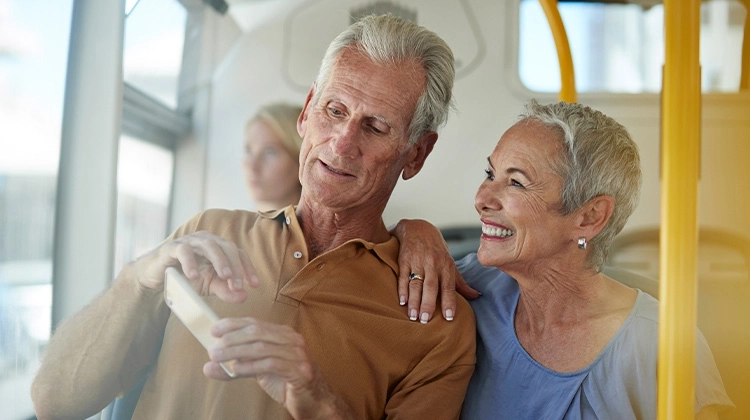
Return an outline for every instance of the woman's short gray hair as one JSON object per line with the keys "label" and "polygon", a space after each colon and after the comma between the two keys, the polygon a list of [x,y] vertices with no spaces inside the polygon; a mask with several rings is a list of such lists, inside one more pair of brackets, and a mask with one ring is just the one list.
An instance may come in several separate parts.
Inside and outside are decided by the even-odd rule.
{"label": "woman's short gray hair", "polygon": [[312,103],[318,102],[320,93],[328,81],[333,66],[340,52],[351,45],[355,47],[374,61],[383,64],[396,64],[406,61],[414,60],[422,64],[426,74],[426,87],[419,99],[409,127],[410,144],[415,144],[421,136],[430,131],[437,131],[447,120],[450,110],[453,106],[452,91],[455,73],[453,53],[445,41],[431,31],[412,22],[389,15],[368,15],[352,25],[331,42],[322,61],[316,81],[316,92]]}
{"label": "woman's short gray hair", "polygon": [[625,127],[610,117],[585,105],[560,102],[544,106],[533,100],[527,104],[524,112],[520,116],[521,120],[532,119],[537,120],[560,135],[559,139],[563,143],[565,154],[559,161],[558,172],[564,180],[561,198],[561,213],[565,215],[570,214],[595,197],[604,195],[613,197],[615,203],[613,214],[601,232],[593,238],[587,238],[592,249],[589,260],[592,266],[600,271],[606,262],[611,247],[615,237],[622,229],[638,204],[642,177],[638,148]]}

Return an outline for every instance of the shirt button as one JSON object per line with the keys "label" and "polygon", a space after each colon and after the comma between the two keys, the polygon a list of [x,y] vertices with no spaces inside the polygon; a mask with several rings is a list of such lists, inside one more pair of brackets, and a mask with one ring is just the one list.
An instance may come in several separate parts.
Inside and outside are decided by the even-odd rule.
{"label": "shirt button", "polygon": [[302,253],[300,251],[296,251],[296,253],[295,251],[293,255],[294,257],[294,258],[298,259],[302,258]]}
{"label": "shirt button", "polygon": [[290,225],[291,221],[290,217],[287,216],[285,220],[286,224],[289,225]]}

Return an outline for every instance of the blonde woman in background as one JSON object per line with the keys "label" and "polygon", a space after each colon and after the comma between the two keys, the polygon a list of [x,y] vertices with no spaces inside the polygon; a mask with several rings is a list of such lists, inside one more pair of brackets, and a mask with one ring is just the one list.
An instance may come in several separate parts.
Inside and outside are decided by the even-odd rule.
{"label": "blonde woman in background", "polygon": [[255,201],[258,212],[279,209],[299,202],[301,190],[299,179],[299,155],[302,139],[297,131],[297,120],[302,110],[301,106],[279,102],[262,106],[254,116],[247,122],[244,135],[245,141],[243,167],[246,182],[251,198]]}

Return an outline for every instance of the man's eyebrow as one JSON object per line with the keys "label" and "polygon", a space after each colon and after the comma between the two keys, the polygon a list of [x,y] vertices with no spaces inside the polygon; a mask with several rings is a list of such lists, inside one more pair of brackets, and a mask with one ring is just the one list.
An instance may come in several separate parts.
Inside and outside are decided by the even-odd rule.
{"label": "man's eyebrow", "polygon": [[389,120],[382,116],[378,115],[374,115],[370,117],[374,119],[375,119],[384,124],[390,128],[393,128],[393,126],[390,122]]}

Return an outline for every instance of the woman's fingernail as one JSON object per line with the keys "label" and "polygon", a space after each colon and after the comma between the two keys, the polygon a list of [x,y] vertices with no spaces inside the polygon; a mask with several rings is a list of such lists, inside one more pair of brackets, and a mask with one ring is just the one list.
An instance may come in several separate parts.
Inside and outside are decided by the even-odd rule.
{"label": "woman's fingernail", "polygon": [[429,317],[428,313],[424,312],[425,313],[422,313],[420,321],[423,324],[427,324],[428,320],[429,322]]}
{"label": "woman's fingernail", "polygon": [[453,319],[453,311],[450,309],[446,309],[445,314],[445,319],[448,321],[452,321]]}
{"label": "woman's fingernail", "polygon": [[411,311],[410,309],[410,313],[409,317],[411,321],[416,321],[417,319],[417,311],[416,309],[412,309]]}
{"label": "woman's fingernail", "polygon": [[406,299],[403,295],[399,297],[399,302],[400,306],[404,306],[406,303]]}

